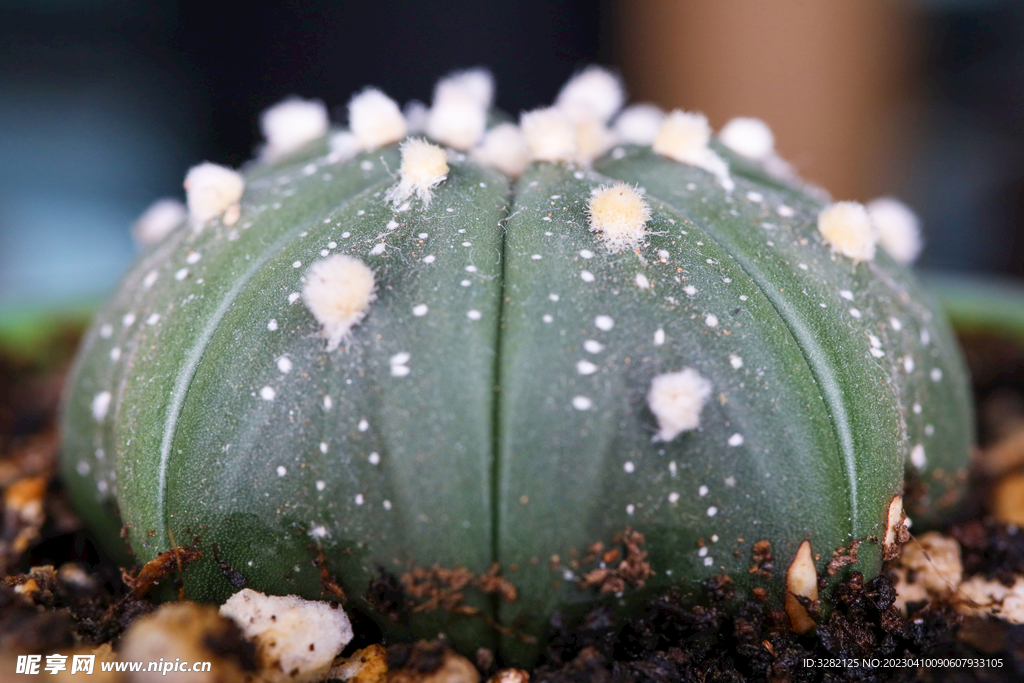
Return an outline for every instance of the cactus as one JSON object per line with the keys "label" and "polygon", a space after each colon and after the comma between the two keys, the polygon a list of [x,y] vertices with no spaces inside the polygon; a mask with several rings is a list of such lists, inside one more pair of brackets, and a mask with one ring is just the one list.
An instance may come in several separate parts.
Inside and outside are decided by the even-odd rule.
{"label": "cactus", "polygon": [[[765,125],[739,118],[714,140],[703,116],[639,105],[608,123],[622,105],[622,89],[614,75],[592,67],[570,80],[553,107],[524,114],[518,126],[490,107],[492,82],[482,70],[459,73],[439,83],[430,111],[406,118],[385,94],[368,88],[349,103],[349,129],[329,132],[321,104],[290,100],[263,116],[267,148],[243,173],[205,163],[187,174],[188,219],[137,229],[152,239],[84,340],[65,403],[63,467],[70,492],[106,547],[124,557],[121,527],[138,562],[196,537],[204,557],[183,571],[186,597],[221,602],[243,585],[276,594],[323,595],[323,576],[334,576],[352,608],[370,613],[393,637],[448,635],[460,648],[498,647],[507,661],[528,663],[555,612],[574,615],[604,600],[625,616],[670,586],[688,593],[716,574],[787,608],[797,631],[814,625],[798,596],[817,598],[818,578],[853,567],[871,577],[900,543],[905,472],[908,510],[917,523],[935,521],[958,498],[972,430],[965,372],[948,326],[903,265],[911,248],[890,257],[876,242],[915,246],[913,226],[849,202],[830,204],[776,156]],[[388,576],[401,577],[406,604],[377,601]]]}

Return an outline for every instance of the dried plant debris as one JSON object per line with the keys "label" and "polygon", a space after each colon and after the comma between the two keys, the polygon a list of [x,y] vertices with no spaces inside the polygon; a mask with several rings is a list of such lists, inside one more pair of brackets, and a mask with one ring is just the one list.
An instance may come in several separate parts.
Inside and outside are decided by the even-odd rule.
{"label": "dried plant debris", "polygon": [[512,583],[500,576],[500,565],[493,564],[487,572],[477,575],[461,566],[449,569],[435,565],[430,568],[415,567],[401,577],[401,582],[407,596],[414,600],[412,611],[419,612],[438,610],[463,613],[472,613],[476,611],[463,604],[466,597],[466,591],[473,589],[485,594],[498,596],[505,601],[515,601],[517,597],[516,589]]}
{"label": "dried plant debris", "polygon": [[[647,552],[640,549],[645,541],[644,536],[636,531],[628,528],[612,539],[612,548],[605,552],[603,543],[599,542],[592,546],[582,561],[584,565],[599,561],[599,566],[584,572],[579,585],[582,589],[596,589],[602,594],[621,595],[627,587],[642,588],[648,578],[654,574],[647,559]],[[622,552],[615,546],[622,546]]]}

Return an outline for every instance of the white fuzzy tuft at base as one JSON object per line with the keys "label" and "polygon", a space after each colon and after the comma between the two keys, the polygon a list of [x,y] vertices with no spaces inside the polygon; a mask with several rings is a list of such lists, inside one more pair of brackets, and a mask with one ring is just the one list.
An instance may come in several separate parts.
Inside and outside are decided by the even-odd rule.
{"label": "white fuzzy tuft at base", "polygon": [[267,143],[261,151],[260,157],[267,161],[273,161],[299,149],[306,144],[326,134],[329,126],[329,120],[326,108],[322,102],[291,97],[271,107],[262,113],[260,120],[260,126]]}
{"label": "white fuzzy tuft at base", "polygon": [[653,379],[647,397],[648,404],[652,412],[658,420],[659,431],[654,440],[667,442],[672,440],[682,432],[697,428],[700,423],[700,414],[712,390],[711,382],[703,377],[693,368],[686,368],[681,371],[659,375]]}
{"label": "white fuzzy tuft at base", "polygon": [[588,214],[590,231],[599,233],[606,248],[611,252],[638,249],[641,245],[646,234],[645,226],[651,215],[651,211],[646,201],[635,187],[620,181],[610,186],[603,186],[594,190],[588,202]]}
{"label": "white fuzzy tuft at base", "polygon": [[666,118],[666,114],[658,106],[648,103],[642,103],[627,107],[615,120],[613,130],[622,142],[630,144],[643,145],[651,145],[656,138]]}
{"label": "white fuzzy tuft at base", "polygon": [[575,159],[577,152],[575,123],[559,108],[549,107],[526,112],[521,115],[520,126],[533,160],[545,161],[570,161]]}
{"label": "white fuzzy tuft at base", "polygon": [[729,120],[719,133],[718,138],[726,147],[740,155],[757,160],[763,160],[774,154],[774,134],[765,122],[757,118],[739,117]]}
{"label": "white fuzzy tuft at base", "polygon": [[590,66],[574,76],[563,86],[556,99],[556,106],[567,113],[574,120],[581,116],[592,116],[602,123],[607,123],[622,106],[625,100],[625,94],[620,80],[617,75],[602,67]]}
{"label": "white fuzzy tuft at base", "polygon": [[667,116],[652,145],[653,151],[676,161],[701,168],[715,175],[721,185],[729,192],[734,188],[727,163],[708,147],[711,135],[711,129],[704,114],[675,110]]}
{"label": "white fuzzy tuft at base", "polygon": [[486,69],[481,67],[455,72],[439,80],[434,89],[433,100],[434,104],[451,98],[472,100],[477,106],[485,110],[491,106],[494,90],[494,80],[492,74]]}
{"label": "white fuzzy tuft at base", "polygon": [[405,138],[407,128],[405,119],[397,104],[380,90],[373,88],[367,88],[353,97],[348,104],[349,128],[356,137],[361,149],[372,150]]}
{"label": "white fuzzy tuft at base", "polygon": [[375,297],[375,283],[373,271],[360,260],[351,256],[338,254],[314,262],[306,272],[306,280],[302,292],[302,299],[322,328],[328,343],[327,350],[332,351],[345,341],[353,327],[362,321]]}
{"label": "white fuzzy tuft at base", "polygon": [[432,138],[458,150],[468,150],[477,145],[484,135],[486,128],[487,112],[493,96],[493,77],[486,69],[473,69],[452,74],[440,80],[435,87],[433,102],[426,121],[425,132]]}
{"label": "white fuzzy tuft at base", "polygon": [[182,202],[173,198],[164,198],[156,201],[138,218],[131,230],[134,239],[140,246],[150,246],[160,241],[185,221],[187,214],[186,208]]}
{"label": "white fuzzy tuft at base", "polygon": [[837,202],[825,208],[818,216],[818,229],[831,246],[833,251],[852,259],[856,262],[869,261],[874,258],[878,234],[863,205],[856,202]]}
{"label": "white fuzzy tuft at base", "polygon": [[908,264],[914,262],[922,249],[922,243],[919,219],[911,209],[899,200],[887,196],[872,201],[865,207],[878,232],[879,241],[884,249],[898,262]]}
{"label": "white fuzzy tuft at base", "polygon": [[443,149],[420,138],[410,138],[402,143],[401,148],[402,158],[399,183],[388,190],[385,199],[393,203],[397,206],[415,195],[428,206],[433,196],[432,190],[445,180],[449,171],[446,153]]}
{"label": "white fuzzy tuft at base", "polygon": [[326,602],[305,600],[296,596],[268,596],[250,589],[243,589],[227,600],[220,608],[220,614],[236,623],[246,638],[255,642],[258,659],[265,669],[271,681],[309,682],[322,680],[336,657],[353,638],[353,631],[346,613],[339,605]]}
{"label": "white fuzzy tuft at base", "polygon": [[238,203],[244,191],[244,179],[239,173],[229,168],[207,162],[205,162],[190,169],[185,177],[184,186],[186,193],[186,200],[190,216],[194,221],[204,222],[222,214],[231,206]]}
{"label": "white fuzzy tuft at base", "polygon": [[520,128],[514,124],[508,123],[502,123],[487,131],[481,145],[473,150],[472,157],[480,164],[493,167],[513,177],[520,175],[528,166],[530,162],[530,151]]}

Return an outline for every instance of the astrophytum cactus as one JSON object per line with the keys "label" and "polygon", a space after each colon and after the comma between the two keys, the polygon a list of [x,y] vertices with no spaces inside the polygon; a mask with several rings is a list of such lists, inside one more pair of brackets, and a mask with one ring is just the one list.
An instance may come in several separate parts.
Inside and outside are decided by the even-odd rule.
{"label": "astrophytum cactus", "polygon": [[366,89],[349,102],[348,129],[331,131],[322,104],[292,99],[263,114],[266,148],[242,173],[211,164],[194,167],[186,178],[188,213],[164,203],[135,230],[149,243],[85,339],[65,402],[63,467],[72,496],[112,553],[128,544],[138,563],[193,540],[204,557],[183,569],[185,596],[221,602],[241,587],[314,598],[344,591],[349,608],[368,613],[393,637],[448,635],[465,652],[494,646],[508,662],[528,662],[555,612],[571,617],[604,600],[626,615],[671,586],[690,593],[714,575],[729,575],[742,593],[787,606],[797,631],[814,625],[799,596],[816,599],[818,578],[853,569],[874,576],[905,535],[903,505],[918,524],[937,518],[958,496],[972,431],[967,382],[952,334],[903,264],[918,248],[913,220],[900,206],[833,203],[798,179],[774,152],[771,132],[757,120],[737,119],[714,138],[703,115],[638,105],[621,112],[623,93],[615,76],[594,67],[573,77],[552,107],[522,114],[518,125],[490,109],[492,81],[484,71],[459,72],[438,84],[432,106],[401,109],[379,90]]}

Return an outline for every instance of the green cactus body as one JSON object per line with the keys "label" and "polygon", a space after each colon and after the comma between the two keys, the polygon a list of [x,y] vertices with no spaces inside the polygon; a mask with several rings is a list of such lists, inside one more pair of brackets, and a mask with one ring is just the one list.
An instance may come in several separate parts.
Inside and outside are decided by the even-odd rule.
{"label": "green cactus body", "polygon": [[[468,587],[456,608],[413,611],[397,622],[378,614],[383,630],[397,637],[448,635],[464,650],[499,646],[509,661],[529,662],[555,611],[575,614],[606,599],[626,613],[669,586],[691,591],[712,575],[729,574],[743,590],[764,586],[777,604],[785,595],[786,571],[802,542],[809,540],[820,575],[836,550],[858,540],[884,538],[908,468],[922,493],[906,502],[915,521],[935,520],[957,495],[972,428],[965,375],[951,332],[906,271],[883,253],[861,264],[833,252],[816,228],[821,201],[723,149],[735,186],[727,191],[715,175],[631,144],[617,148],[591,165],[537,161],[516,179],[449,152],[450,171],[428,201],[386,202],[401,160],[397,143],[341,161],[319,139],[287,157],[249,169],[238,217],[179,227],[141,256],[84,341],[66,401],[64,471],[73,497],[113,553],[121,523],[139,562],[197,535],[205,556],[184,571],[187,597],[220,602],[236,590],[226,567],[263,592],[321,597],[323,588],[314,560],[321,551],[355,607],[374,613],[363,597],[380,568],[399,576],[416,567],[464,567],[478,576],[497,563],[518,594],[511,601]],[[334,253],[358,257],[376,274],[376,300],[338,349],[327,350],[320,326],[300,297],[309,265]],[[612,252],[591,228],[587,209],[592,191],[618,180],[642,187],[651,213],[640,248]],[[696,428],[662,440],[648,397],[655,376],[693,368],[712,387]],[[642,533],[650,576],[617,572],[624,546],[612,540],[628,528]],[[852,566],[870,576],[880,571],[882,545],[866,541]],[[775,568],[751,573],[751,547],[769,540]],[[602,566],[621,580],[596,587]]]}

